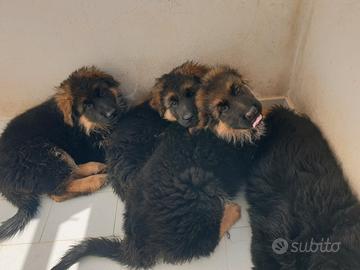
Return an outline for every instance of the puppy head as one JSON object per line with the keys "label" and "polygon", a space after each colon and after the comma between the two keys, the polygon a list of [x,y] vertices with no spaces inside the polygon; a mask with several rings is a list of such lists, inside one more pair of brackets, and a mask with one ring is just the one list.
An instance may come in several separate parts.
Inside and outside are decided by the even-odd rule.
{"label": "puppy head", "polygon": [[201,65],[191,62],[185,62],[184,64],[174,69],[169,73],[165,74],[157,80],[152,92],[152,96],[150,102],[151,107],[160,113],[161,117],[170,121],[176,121],[181,125],[187,128],[195,127],[198,123],[198,111],[196,105],[195,96],[201,85],[201,79],[209,69],[207,66]]}
{"label": "puppy head", "polygon": [[103,130],[110,126],[121,113],[125,111],[127,107],[126,102],[119,89],[119,84],[112,76],[93,67],[84,67],[72,73],[58,88],[55,96],[55,100],[60,110],[64,116],[64,122],[73,127],[75,119],[82,126],[87,134],[93,131],[98,131]]}
{"label": "puppy head", "polygon": [[197,105],[202,112],[206,112],[207,118],[207,124],[217,136],[226,140],[240,143],[251,142],[259,138],[264,133],[264,126],[261,113],[262,109],[262,105],[255,97],[250,88],[237,71],[228,67],[218,67],[213,69],[204,76],[203,81],[203,85],[198,94]]}

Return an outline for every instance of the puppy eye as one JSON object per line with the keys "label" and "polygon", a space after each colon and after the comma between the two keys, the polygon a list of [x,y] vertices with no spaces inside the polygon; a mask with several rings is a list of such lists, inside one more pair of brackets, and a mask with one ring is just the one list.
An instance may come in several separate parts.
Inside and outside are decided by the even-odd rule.
{"label": "puppy eye", "polygon": [[218,107],[217,105],[219,111],[222,113],[228,111],[229,109],[229,105],[224,103],[220,103],[219,105],[218,103]]}
{"label": "puppy eye", "polygon": [[187,97],[189,98],[194,96],[195,93],[192,91],[187,91],[186,96]]}
{"label": "puppy eye", "polygon": [[173,107],[178,105],[178,101],[174,99],[175,100],[171,100],[170,102],[170,106]]}
{"label": "puppy eye", "polygon": [[84,103],[84,107],[87,109],[93,108],[94,104],[89,101],[85,101]]}

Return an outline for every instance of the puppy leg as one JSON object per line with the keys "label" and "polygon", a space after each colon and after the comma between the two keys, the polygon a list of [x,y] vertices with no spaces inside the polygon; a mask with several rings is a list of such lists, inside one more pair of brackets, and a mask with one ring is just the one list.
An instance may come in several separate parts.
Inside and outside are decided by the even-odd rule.
{"label": "puppy leg", "polygon": [[58,202],[62,202],[69,199],[79,196],[79,194],[73,193],[63,193],[65,194],[57,195],[49,195],[49,196],[53,201]]}
{"label": "puppy leg", "polygon": [[[106,166],[104,163],[96,162],[90,162],[82,164],[81,164],[77,166],[77,167],[74,171],[74,175],[84,177],[101,173],[105,171]],[[80,177],[76,177],[78,178]]]}
{"label": "puppy leg", "polygon": [[81,193],[83,194],[95,192],[105,185],[107,178],[107,174],[98,174],[90,176],[84,178],[73,180],[67,183],[65,189],[66,192],[71,193]]}
{"label": "puppy leg", "polygon": [[225,234],[225,233],[229,231],[232,226],[240,219],[241,215],[241,209],[239,205],[234,203],[229,203],[225,205],[223,215],[222,221],[220,227],[220,238],[222,238]]}

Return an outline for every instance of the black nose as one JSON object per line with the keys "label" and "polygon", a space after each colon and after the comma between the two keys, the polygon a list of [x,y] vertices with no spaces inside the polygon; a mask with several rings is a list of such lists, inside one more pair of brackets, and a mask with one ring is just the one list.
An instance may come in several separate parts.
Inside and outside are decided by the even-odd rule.
{"label": "black nose", "polygon": [[116,112],[116,109],[112,108],[114,109],[111,109],[105,113],[105,116],[108,118],[110,118],[114,116]]}
{"label": "black nose", "polygon": [[258,116],[259,112],[258,108],[256,106],[252,106],[249,111],[245,114],[245,118],[249,121],[251,122],[254,121],[257,116]]}
{"label": "black nose", "polygon": [[193,118],[193,114],[191,113],[186,113],[181,117],[185,120],[188,121],[192,119]]}

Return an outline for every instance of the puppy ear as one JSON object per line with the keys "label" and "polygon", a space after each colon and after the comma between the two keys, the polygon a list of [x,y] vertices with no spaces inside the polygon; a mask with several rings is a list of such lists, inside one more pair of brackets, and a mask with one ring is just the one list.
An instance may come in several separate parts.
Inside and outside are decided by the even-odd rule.
{"label": "puppy ear", "polygon": [[198,114],[199,122],[197,126],[196,125],[196,129],[205,129],[208,124],[209,120],[209,116],[206,107],[207,109],[207,94],[205,89],[201,88],[197,91],[195,98],[195,103],[198,110]]}
{"label": "puppy ear", "polygon": [[159,113],[161,117],[163,117],[165,112],[165,107],[162,101],[161,93],[163,89],[163,81],[160,77],[160,79],[158,79],[153,88],[151,91],[151,97],[149,103],[151,107]]}
{"label": "puppy ear", "polygon": [[199,84],[203,83],[202,82],[202,78],[198,76],[193,76],[194,81]]}
{"label": "puppy ear", "polygon": [[56,93],[54,98],[58,108],[63,115],[64,121],[67,125],[73,126],[72,113],[72,109],[74,101],[73,98],[71,91],[68,85],[66,84],[61,84],[59,88],[57,88],[58,93]]}

